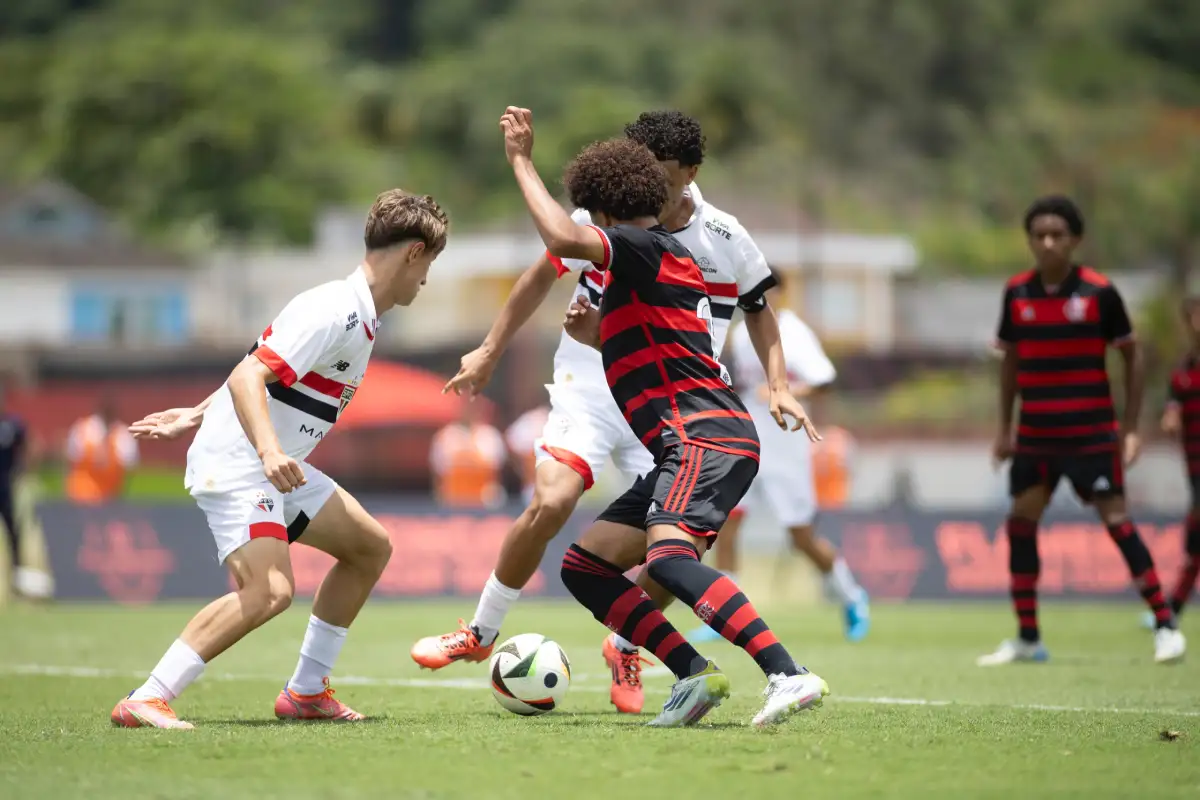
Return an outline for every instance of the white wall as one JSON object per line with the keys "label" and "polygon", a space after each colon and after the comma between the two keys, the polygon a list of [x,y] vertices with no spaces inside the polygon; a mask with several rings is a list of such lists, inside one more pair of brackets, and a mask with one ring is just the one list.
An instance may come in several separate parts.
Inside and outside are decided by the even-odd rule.
{"label": "white wall", "polygon": [[67,341],[70,324],[68,281],[62,274],[43,270],[5,269],[0,272],[0,342],[19,342],[60,343]]}

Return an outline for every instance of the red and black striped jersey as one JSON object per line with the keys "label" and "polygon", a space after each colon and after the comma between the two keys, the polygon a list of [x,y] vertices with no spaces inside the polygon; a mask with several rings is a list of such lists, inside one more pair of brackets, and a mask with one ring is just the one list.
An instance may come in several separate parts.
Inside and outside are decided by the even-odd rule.
{"label": "red and black striped jersey", "polygon": [[1018,360],[1017,388],[1021,401],[1017,437],[1017,449],[1025,452],[1074,450],[1098,451],[1116,448],[1118,428],[1105,360],[1107,347],[1132,341],[1134,333],[1122,298],[1108,279],[1089,267],[1075,265],[1061,285],[1047,289],[1037,271],[1028,271],[1012,278],[1006,286],[997,339],[1002,347],[1015,350]]}
{"label": "red and black striped jersey", "polygon": [[730,386],[729,374],[716,358],[712,304],[701,272],[689,251],[661,226],[645,229],[627,224],[597,229],[605,242],[605,262],[596,267],[606,273],[600,324],[601,352],[607,383],[628,424],[658,462],[669,446],[686,443],[758,459],[759,439],[750,415]]}
{"label": "red and black striped jersey", "polygon": [[1172,371],[1169,392],[1169,403],[1175,404],[1179,410],[1181,422],[1181,440],[1190,476],[1200,476],[1200,356],[1191,353]]}

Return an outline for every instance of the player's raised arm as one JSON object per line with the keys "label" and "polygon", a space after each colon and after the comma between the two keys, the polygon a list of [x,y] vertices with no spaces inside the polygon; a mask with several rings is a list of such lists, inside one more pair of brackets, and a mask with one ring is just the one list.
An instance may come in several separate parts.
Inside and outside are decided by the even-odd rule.
{"label": "player's raised arm", "polygon": [[472,396],[479,393],[489,382],[498,360],[510,344],[513,337],[530,318],[534,312],[544,301],[558,277],[558,270],[546,252],[520,276],[481,346],[462,357],[459,372],[444,386],[443,393],[452,391],[457,394],[467,391]]}
{"label": "player's raised arm", "polygon": [[549,252],[556,257],[582,259],[607,267],[610,257],[608,242],[597,229],[576,224],[547,190],[532,161],[533,136],[532,117],[530,110],[509,106],[501,119],[500,126],[504,134],[505,151],[536,227]]}

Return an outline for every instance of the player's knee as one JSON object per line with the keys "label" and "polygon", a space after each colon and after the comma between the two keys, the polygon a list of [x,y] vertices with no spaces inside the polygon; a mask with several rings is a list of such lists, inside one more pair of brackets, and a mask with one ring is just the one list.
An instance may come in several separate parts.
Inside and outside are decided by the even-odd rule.
{"label": "player's knee", "polygon": [[259,579],[246,581],[239,592],[244,612],[249,617],[256,620],[257,624],[262,624],[286,610],[291,604],[294,594],[294,584],[289,576],[279,571],[273,570]]}
{"label": "player's knee", "polygon": [[352,566],[362,571],[373,573],[377,575],[382,573],[391,557],[393,550],[390,538],[381,525],[376,524],[360,530],[346,560]]}
{"label": "player's knee", "polygon": [[533,524],[532,529],[549,541],[565,523],[574,511],[579,495],[570,487],[556,485],[551,487],[538,487],[529,508]]}

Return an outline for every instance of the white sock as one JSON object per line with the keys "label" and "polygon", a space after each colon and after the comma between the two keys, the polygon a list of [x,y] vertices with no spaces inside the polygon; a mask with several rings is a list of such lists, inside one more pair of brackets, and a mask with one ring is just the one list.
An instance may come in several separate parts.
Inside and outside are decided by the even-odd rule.
{"label": "white sock", "polygon": [[844,604],[848,604],[856,602],[861,598],[863,591],[853,576],[844,559],[839,556],[835,560],[831,572],[826,575],[826,579],[830,587]]}
{"label": "white sock", "polygon": [[300,651],[298,663],[294,674],[288,683],[288,689],[300,695],[316,695],[324,691],[324,679],[331,673],[345,641],[349,629],[331,624],[311,615]]}
{"label": "white sock", "polygon": [[200,677],[205,668],[205,663],[193,649],[181,640],[177,639],[168,649],[145,683],[131,695],[131,699],[140,700],[159,699],[169,702],[178,696],[195,680]]}
{"label": "white sock", "polygon": [[521,589],[508,587],[499,581],[494,572],[489,577],[481,594],[471,626],[480,634],[481,644],[485,646],[495,640],[511,605],[520,597]]}
{"label": "white sock", "polygon": [[617,648],[619,650],[625,653],[634,653],[638,651],[638,647],[628,640],[613,632],[611,636],[613,643]]}

